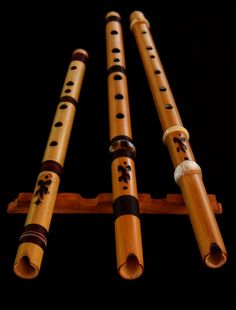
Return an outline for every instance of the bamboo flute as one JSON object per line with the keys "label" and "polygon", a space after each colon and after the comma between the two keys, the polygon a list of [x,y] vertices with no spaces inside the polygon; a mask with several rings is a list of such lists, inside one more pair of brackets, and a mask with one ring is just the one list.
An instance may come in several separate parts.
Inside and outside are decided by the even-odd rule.
{"label": "bamboo flute", "polygon": [[88,56],[86,50],[78,49],[74,51],[67,73],[61,94],[60,101],[58,105],[42,162],[27,216],[24,228],[19,240],[19,245],[14,264],[14,272],[20,277],[27,279],[35,278],[39,273],[43,257],[44,251],[47,245],[47,238],[59,185],[72,127],[77,104],[79,97],[86,67]]}
{"label": "bamboo flute", "polygon": [[109,114],[110,138],[110,149],[112,164],[111,163],[112,176],[113,198],[113,212],[115,220],[115,230],[116,248],[117,266],[118,272],[124,279],[134,279],[140,277],[143,272],[143,261],[142,246],[138,196],[134,161],[136,152],[132,140],[128,92],[122,30],[121,23],[121,18],[119,14],[115,12],[111,12],[106,15],[106,39],[108,80]]}
{"label": "bamboo flute", "polygon": [[163,142],[167,145],[175,171],[174,178],[181,190],[190,219],[200,251],[202,258],[207,266],[213,268],[217,268],[223,265],[227,259],[227,254],[223,240],[213,212],[210,203],[202,178],[202,174],[200,166],[196,163],[189,141],[189,134],[186,128],[184,128],[161,62],[150,31],[150,24],[141,11],[134,11],[130,16],[130,28],[134,35],[143,64],[163,131]]}

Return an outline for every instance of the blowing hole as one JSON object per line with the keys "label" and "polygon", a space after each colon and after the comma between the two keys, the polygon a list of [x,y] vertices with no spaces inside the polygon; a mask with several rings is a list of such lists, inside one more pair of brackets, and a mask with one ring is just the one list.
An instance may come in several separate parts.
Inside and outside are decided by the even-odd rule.
{"label": "blowing hole", "polygon": [[208,267],[213,268],[217,268],[221,266],[225,263],[227,259],[226,254],[224,254],[218,245],[214,242],[212,242],[210,246],[210,254],[206,257],[205,262]]}
{"label": "blowing hole", "polygon": [[139,263],[138,258],[133,254],[129,254],[127,258],[125,264],[122,265],[119,271],[120,274],[123,278],[131,280],[134,279],[138,278],[142,273],[143,271],[142,267]]}
{"label": "blowing hole", "polygon": [[135,274],[137,272],[139,265],[139,263],[137,257],[135,255],[131,254],[132,255],[129,255],[126,262],[127,268],[127,269],[131,274]]}
{"label": "blowing hole", "polygon": [[23,267],[26,272],[26,273],[30,273],[30,274],[35,272],[35,268],[30,264],[30,261],[28,257],[27,256],[23,256],[21,260],[22,267]]}
{"label": "blowing hole", "polygon": [[113,29],[110,33],[110,34],[115,35],[119,34],[118,33],[118,31],[114,30]]}
{"label": "blowing hole", "polygon": [[23,256],[20,260],[18,264],[16,266],[15,264],[14,270],[16,274],[23,278],[29,279],[33,278],[38,274],[38,270],[31,264],[30,260],[27,256]]}

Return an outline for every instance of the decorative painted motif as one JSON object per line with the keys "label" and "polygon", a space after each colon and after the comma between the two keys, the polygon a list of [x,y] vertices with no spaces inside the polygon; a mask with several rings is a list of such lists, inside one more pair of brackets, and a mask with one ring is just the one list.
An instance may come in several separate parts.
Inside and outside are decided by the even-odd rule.
{"label": "decorative painted motif", "polygon": [[119,182],[123,182],[128,183],[130,179],[130,175],[131,167],[129,164],[128,166],[126,162],[122,163],[124,164],[123,166],[121,165],[118,166],[118,171],[122,174],[119,177]]}
{"label": "decorative painted motif", "polygon": [[185,153],[187,149],[187,148],[186,138],[184,137],[179,137],[181,138],[174,137],[173,140],[173,142],[178,144],[177,148],[177,152],[180,152],[181,151]]}
{"label": "decorative painted motif", "polygon": [[37,198],[35,202],[36,205],[40,205],[44,199],[47,194],[49,194],[49,186],[50,186],[52,182],[52,177],[54,176],[50,173],[45,173],[47,174],[42,174],[40,178],[37,183],[37,187],[34,193],[34,197],[36,197]]}

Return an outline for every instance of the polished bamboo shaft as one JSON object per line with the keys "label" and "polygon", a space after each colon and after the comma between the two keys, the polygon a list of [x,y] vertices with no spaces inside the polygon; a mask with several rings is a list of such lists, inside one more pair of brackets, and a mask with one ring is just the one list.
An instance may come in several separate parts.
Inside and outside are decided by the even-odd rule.
{"label": "polished bamboo shaft", "polygon": [[116,245],[117,267],[119,274],[126,279],[134,279],[139,277],[143,272],[143,260],[138,198],[134,160],[135,156],[135,148],[132,142],[132,136],[130,118],[129,103],[127,83],[124,50],[120,15],[115,12],[111,12],[106,15],[106,36],[107,58],[108,80],[109,114],[110,136],[110,151],[112,159],[111,169],[112,173],[113,199],[113,212],[115,219],[115,233]]}
{"label": "polished bamboo shaft", "polygon": [[151,34],[149,23],[142,12],[136,11],[131,14],[130,19],[131,23],[130,28],[134,35],[143,64],[150,87],[153,98],[163,131],[163,142],[167,145],[175,170],[174,178],[181,190],[190,218],[195,235],[203,260],[208,267],[215,268],[222,266],[227,261],[227,253],[213,212],[210,203],[205,187],[202,180],[202,175],[200,167],[196,162],[189,142],[189,136],[188,131],[184,128],[168,82]]}
{"label": "polished bamboo shaft", "polygon": [[60,101],[58,105],[42,162],[27,216],[23,232],[19,240],[19,246],[14,265],[14,272],[20,277],[28,279],[34,278],[38,275],[47,243],[47,237],[53,212],[63,166],[65,158],[76,109],[77,102],[79,98],[81,88],[87,61],[88,55],[86,51],[79,49],[74,51],[61,94]]}

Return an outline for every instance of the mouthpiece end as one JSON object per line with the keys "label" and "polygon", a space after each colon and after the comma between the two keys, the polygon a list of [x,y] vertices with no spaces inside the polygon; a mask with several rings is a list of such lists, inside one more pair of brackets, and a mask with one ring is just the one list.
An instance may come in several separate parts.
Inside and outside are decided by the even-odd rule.
{"label": "mouthpiece end", "polygon": [[128,280],[131,280],[139,278],[142,275],[143,271],[143,266],[140,264],[138,259],[136,255],[132,254],[130,254],[127,258],[125,263],[122,265],[120,267],[118,271],[121,277]]}
{"label": "mouthpiece end", "polygon": [[14,266],[14,271],[16,275],[22,278],[26,279],[30,279],[34,278],[38,275],[39,271],[39,269],[30,261],[29,257],[25,256],[23,256]]}
{"label": "mouthpiece end", "polygon": [[23,243],[19,246],[15,261],[14,266],[13,268],[16,275],[24,279],[32,279],[38,276],[39,273],[44,251],[41,247],[37,245],[32,243],[26,242],[27,243]]}
{"label": "mouthpiece end", "polygon": [[227,254],[223,252],[219,246],[215,243],[211,243],[210,249],[210,253],[205,257],[205,263],[207,267],[212,268],[218,268],[222,266],[226,263],[227,259]]}

